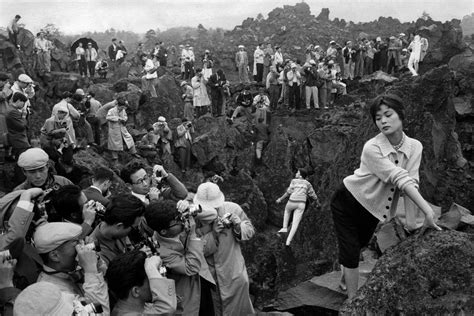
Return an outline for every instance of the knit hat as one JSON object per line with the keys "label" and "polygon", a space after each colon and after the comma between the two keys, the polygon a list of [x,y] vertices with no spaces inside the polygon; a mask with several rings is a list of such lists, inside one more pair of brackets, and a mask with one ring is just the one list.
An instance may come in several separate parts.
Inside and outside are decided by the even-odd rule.
{"label": "knit hat", "polygon": [[64,292],[56,285],[52,283],[43,281],[43,282],[34,283],[26,288],[17,296],[13,309],[13,314],[17,316],[44,315],[73,315],[74,309],[73,303],[75,295]]}
{"label": "knit hat", "polygon": [[193,200],[195,204],[201,205],[205,207],[218,208],[222,206],[225,201],[225,197],[217,184],[210,182],[202,183],[198,188]]}

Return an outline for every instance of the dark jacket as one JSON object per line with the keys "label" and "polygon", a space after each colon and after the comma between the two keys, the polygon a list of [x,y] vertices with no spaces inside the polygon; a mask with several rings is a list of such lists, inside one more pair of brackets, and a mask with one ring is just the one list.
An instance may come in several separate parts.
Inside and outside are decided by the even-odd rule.
{"label": "dark jacket", "polygon": [[117,44],[114,48],[114,46],[112,43],[108,48],[108,53],[109,57],[111,60],[115,60],[116,54],[118,49],[118,45]]}
{"label": "dark jacket", "polygon": [[86,198],[87,196],[88,201],[91,200],[98,202],[100,202],[103,206],[107,207],[110,201],[105,197],[102,194],[98,189],[91,187],[89,187],[81,191],[85,194]]}
{"label": "dark jacket", "polygon": [[318,85],[318,73],[316,68],[314,67],[305,67],[304,70],[306,77],[306,86],[308,86],[313,87]]}
{"label": "dark jacket", "polygon": [[22,113],[16,109],[12,109],[6,113],[6,122],[8,130],[8,135],[9,143],[13,148],[18,149],[25,149],[31,147],[27,137],[28,125],[27,120],[22,117]]}
{"label": "dark jacket", "polygon": [[238,106],[249,107],[251,106],[253,102],[253,98],[251,94],[252,93],[244,94],[243,92],[239,94],[236,101]]}

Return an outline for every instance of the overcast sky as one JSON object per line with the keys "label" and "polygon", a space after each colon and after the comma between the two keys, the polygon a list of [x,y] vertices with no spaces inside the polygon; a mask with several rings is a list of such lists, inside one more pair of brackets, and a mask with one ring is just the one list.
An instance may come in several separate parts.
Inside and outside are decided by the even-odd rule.
{"label": "overcast sky", "polygon": [[[128,30],[143,33],[150,29],[157,29],[164,30],[171,27],[180,26],[196,26],[201,22],[206,28],[213,27],[221,27],[225,29],[230,29],[239,24],[247,17],[256,17],[258,13],[262,13],[266,19],[267,14],[276,7],[281,7],[286,4],[292,5],[302,1],[290,0],[200,0],[177,0],[171,1],[149,0],[28,0],[0,0],[0,22],[3,27],[18,13],[22,16],[21,22],[34,33],[48,23],[55,23],[65,34],[76,34],[88,31],[103,31],[111,27],[122,30]],[[362,21],[371,21],[381,16],[391,16],[404,21],[416,20],[424,11],[428,12],[434,19],[443,21],[455,18],[462,19],[463,15],[471,14],[474,10],[474,0],[310,0],[305,0],[310,6],[313,15],[318,15],[321,9],[325,7],[330,9],[330,19],[337,17],[357,22]]]}

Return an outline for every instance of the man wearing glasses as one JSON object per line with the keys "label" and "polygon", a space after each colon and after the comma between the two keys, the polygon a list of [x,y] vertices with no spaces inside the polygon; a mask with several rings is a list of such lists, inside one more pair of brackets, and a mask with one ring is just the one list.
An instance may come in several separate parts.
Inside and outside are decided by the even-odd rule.
{"label": "man wearing glasses", "polygon": [[132,195],[138,198],[147,206],[152,201],[157,201],[161,199],[178,201],[186,198],[188,193],[186,188],[173,174],[169,173],[160,165],[155,165],[151,177],[147,172],[142,164],[135,161],[132,161],[125,166],[121,171],[120,176],[130,190]]}

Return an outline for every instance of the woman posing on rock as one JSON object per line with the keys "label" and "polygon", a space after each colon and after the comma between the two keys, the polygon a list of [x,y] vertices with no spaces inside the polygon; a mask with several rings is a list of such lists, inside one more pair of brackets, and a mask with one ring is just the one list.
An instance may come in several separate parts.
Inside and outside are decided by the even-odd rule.
{"label": "woman posing on rock", "polygon": [[376,98],[370,106],[370,114],[380,133],[365,143],[362,153],[360,167],[351,175],[345,178],[341,186],[332,197],[331,206],[339,247],[339,262],[343,268],[343,273],[341,281],[341,288],[345,289],[346,285],[349,299],[353,298],[358,288],[359,268],[358,270],[360,250],[367,245],[374,232],[379,221],[388,221],[395,216],[399,196],[401,192],[406,196],[405,200],[411,200],[421,209],[425,217],[425,225],[440,230],[442,229],[435,224],[434,212],[418,191],[419,176],[418,172],[422,153],[422,145],[418,140],[411,138],[404,134],[403,129],[404,109],[402,100],[394,94],[385,94]]}

